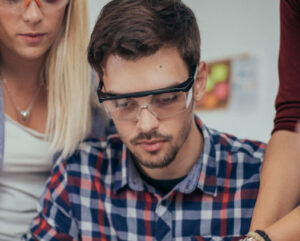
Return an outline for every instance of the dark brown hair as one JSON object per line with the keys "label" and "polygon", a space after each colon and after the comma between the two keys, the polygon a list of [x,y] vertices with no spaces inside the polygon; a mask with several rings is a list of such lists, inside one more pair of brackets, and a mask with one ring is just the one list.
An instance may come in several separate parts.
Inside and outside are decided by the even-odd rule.
{"label": "dark brown hair", "polygon": [[107,57],[112,54],[117,55],[128,60],[134,60],[154,54],[157,51],[163,46],[176,47],[191,72],[193,67],[199,63],[200,59],[200,35],[196,19],[191,9],[189,8],[179,0],[112,0],[102,9],[92,33],[88,51],[88,59],[90,64],[98,73],[101,78],[103,77],[103,68],[106,63]]}

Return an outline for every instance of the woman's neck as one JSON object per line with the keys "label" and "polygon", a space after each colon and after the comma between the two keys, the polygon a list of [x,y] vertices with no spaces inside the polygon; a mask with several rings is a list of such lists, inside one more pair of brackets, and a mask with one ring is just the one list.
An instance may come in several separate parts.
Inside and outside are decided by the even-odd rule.
{"label": "woman's neck", "polygon": [[44,133],[46,129],[47,113],[47,88],[43,81],[43,71],[45,60],[45,58],[41,58],[37,60],[25,60],[21,58],[7,58],[7,56],[1,56],[2,58],[0,66],[3,96],[6,114],[16,121],[25,126],[40,132]]}
{"label": "woman's neck", "polygon": [[45,60],[41,58],[37,60],[23,60],[19,58],[14,59],[6,58],[2,58],[0,66],[0,72],[2,76],[14,86],[18,88],[21,88],[26,91],[26,89],[36,88],[37,84],[38,86],[42,80],[43,76],[42,77],[43,68]]}

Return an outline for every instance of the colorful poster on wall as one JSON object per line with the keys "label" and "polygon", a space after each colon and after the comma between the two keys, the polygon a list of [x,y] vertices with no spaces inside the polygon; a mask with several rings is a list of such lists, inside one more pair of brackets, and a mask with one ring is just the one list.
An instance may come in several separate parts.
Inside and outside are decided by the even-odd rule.
{"label": "colorful poster on wall", "polygon": [[208,62],[208,76],[206,90],[206,94],[200,102],[196,102],[196,110],[212,110],[227,109],[229,108],[237,110],[250,110],[256,107],[258,96],[258,68],[257,59],[244,55],[246,56],[241,56],[218,61]]}
{"label": "colorful poster on wall", "polygon": [[230,93],[231,85],[230,81],[231,77],[231,60],[229,59],[227,60],[219,61],[208,63],[208,76],[206,90],[206,94],[200,102],[196,102],[196,109],[200,110],[201,109],[207,109],[207,110],[223,108],[227,107],[230,97]]}

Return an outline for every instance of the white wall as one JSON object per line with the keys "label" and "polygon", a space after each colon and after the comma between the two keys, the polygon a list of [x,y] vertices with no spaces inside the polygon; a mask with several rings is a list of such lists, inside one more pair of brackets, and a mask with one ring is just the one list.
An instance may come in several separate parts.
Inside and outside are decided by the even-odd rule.
{"label": "white wall", "polygon": [[[279,0],[228,0],[224,1],[218,0],[183,0],[195,12],[200,29],[202,41],[201,52],[202,50],[202,60],[209,61],[233,56],[246,53],[258,59],[259,66],[258,71],[259,88],[258,89],[258,103],[255,109],[239,111],[229,109],[220,111],[196,112],[207,125],[216,129],[230,133],[238,136],[267,141],[270,135],[273,123],[274,109],[274,100],[278,85],[277,64],[279,41]],[[90,8],[91,24],[93,25],[102,7],[109,0],[88,0]]]}

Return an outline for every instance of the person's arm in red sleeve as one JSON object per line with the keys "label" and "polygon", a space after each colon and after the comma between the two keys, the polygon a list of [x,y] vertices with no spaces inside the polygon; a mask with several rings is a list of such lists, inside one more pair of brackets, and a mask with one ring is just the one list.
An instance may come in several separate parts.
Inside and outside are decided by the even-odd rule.
{"label": "person's arm in red sleeve", "polygon": [[[274,122],[274,127],[273,134],[269,142],[264,161],[261,176],[260,190],[254,212],[251,226],[251,230],[260,229],[264,229],[278,220],[292,210],[296,206],[300,199],[300,146],[299,135],[295,131],[296,124],[300,119],[300,0],[281,0],[280,4],[280,20],[281,26],[279,64],[279,79],[280,83],[278,93],[276,100],[276,116]],[[295,214],[293,218],[298,217]]]}

